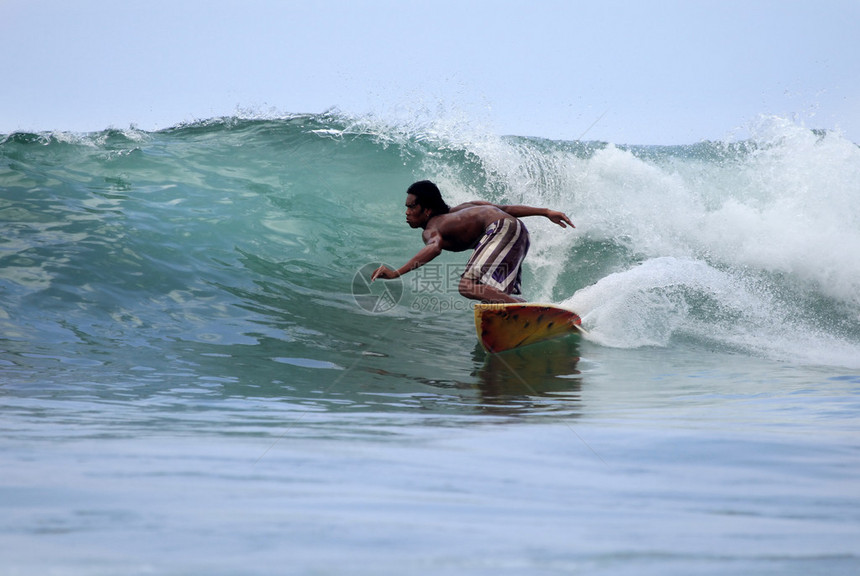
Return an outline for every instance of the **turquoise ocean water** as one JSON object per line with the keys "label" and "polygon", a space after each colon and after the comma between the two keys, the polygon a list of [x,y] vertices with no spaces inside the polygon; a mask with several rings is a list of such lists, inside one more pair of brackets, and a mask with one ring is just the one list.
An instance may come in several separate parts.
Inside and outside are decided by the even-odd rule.
{"label": "turquoise ocean water", "polygon": [[[778,118],[761,119],[747,140],[660,147],[499,136],[462,125],[391,123],[331,113],[274,118],[220,118],[153,132],[132,129],[85,133],[0,134],[0,574],[99,574],[857,574],[860,566],[860,148],[838,134],[812,131]],[[525,297],[569,306],[581,315],[589,337],[574,337],[489,357],[477,346],[469,303],[456,294],[456,278],[468,254],[448,254],[399,282],[367,284],[366,271],[382,262],[399,267],[421,247],[420,236],[404,220],[405,188],[423,177],[436,180],[451,204],[472,199],[548,206],[568,212],[578,228],[565,231],[540,218],[526,219],[533,240],[524,275]]]}

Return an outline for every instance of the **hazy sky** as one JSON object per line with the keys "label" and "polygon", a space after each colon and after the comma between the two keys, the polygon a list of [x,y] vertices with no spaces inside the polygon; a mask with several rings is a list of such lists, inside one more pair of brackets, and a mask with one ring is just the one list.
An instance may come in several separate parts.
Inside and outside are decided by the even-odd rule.
{"label": "hazy sky", "polygon": [[705,0],[555,1],[527,0],[309,0],[0,0],[0,33],[5,51],[0,63],[0,134],[20,130],[96,131],[109,127],[165,128],[184,121],[234,114],[238,108],[278,114],[318,112],[334,107],[352,115],[371,113],[402,120],[414,117],[465,118],[494,132],[572,140],[580,137],[632,144],[677,144],[739,136],[761,115],[779,115],[811,128],[838,129],[855,142],[860,142],[860,0]]}

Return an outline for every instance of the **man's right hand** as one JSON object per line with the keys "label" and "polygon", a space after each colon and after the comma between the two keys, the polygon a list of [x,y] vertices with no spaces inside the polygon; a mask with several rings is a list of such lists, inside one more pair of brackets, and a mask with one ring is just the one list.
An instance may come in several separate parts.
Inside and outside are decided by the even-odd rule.
{"label": "man's right hand", "polygon": [[397,279],[400,275],[394,270],[392,270],[384,265],[382,265],[374,271],[371,277],[371,282],[372,282],[379,278],[386,279]]}

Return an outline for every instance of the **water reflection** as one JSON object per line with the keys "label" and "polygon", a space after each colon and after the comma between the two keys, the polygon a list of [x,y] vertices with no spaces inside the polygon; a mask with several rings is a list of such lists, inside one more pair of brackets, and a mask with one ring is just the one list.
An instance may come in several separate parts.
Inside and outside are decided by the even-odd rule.
{"label": "water reflection", "polygon": [[477,368],[473,374],[477,379],[483,405],[487,412],[510,414],[529,412],[578,410],[582,383],[581,374],[577,367],[579,360],[579,339],[574,336],[549,341],[497,354],[486,354],[478,345],[472,354]]}

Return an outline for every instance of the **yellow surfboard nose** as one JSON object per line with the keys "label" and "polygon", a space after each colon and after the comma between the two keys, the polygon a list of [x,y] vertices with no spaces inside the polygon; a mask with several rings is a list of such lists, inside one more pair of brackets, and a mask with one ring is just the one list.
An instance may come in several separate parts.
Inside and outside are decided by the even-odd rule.
{"label": "yellow surfboard nose", "polygon": [[474,312],[477,336],[482,346],[487,352],[496,353],[581,331],[581,318],[573,311],[550,304],[540,304],[522,303],[502,304],[479,303],[475,305]]}

